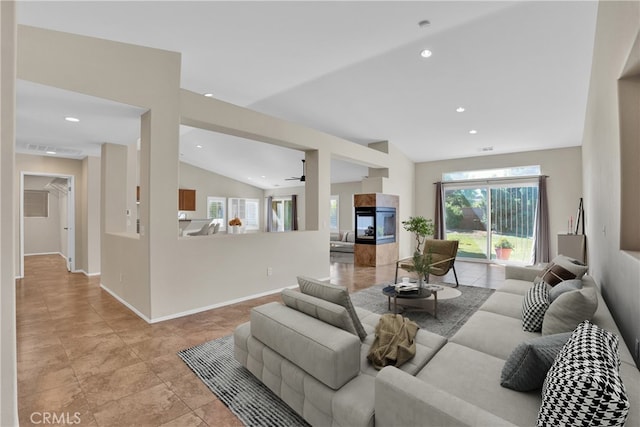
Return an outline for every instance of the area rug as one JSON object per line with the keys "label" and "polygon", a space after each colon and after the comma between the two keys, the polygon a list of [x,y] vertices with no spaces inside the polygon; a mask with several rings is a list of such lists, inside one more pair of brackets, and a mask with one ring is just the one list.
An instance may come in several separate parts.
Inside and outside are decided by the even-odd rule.
{"label": "area rug", "polygon": [[[179,356],[221,401],[247,426],[269,426],[278,427],[308,426],[309,424],[234,359],[233,352],[233,336],[230,335],[178,352]],[[442,297],[438,299],[438,319],[433,318],[430,314],[418,311],[410,311],[404,314],[418,323],[422,328],[446,337],[451,337],[493,292],[493,290],[460,285],[457,289],[460,295],[456,292],[442,291]],[[380,314],[387,313],[387,298],[382,295],[382,284],[351,294],[352,304]]]}
{"label": "area rug", "polygon": [[183,360],[216,396],[247,426],[283,427],[288,426],[308,426],[308,423],[265,386],[245,368],[237,362],[233,355],[233,336],[229,335],[179,352],[177,353]]}
{"label": "area rug", "polygon": [[[494,291],[493,289],[460,285],[456,288],[449,288],[438,293],[437,318],[425,311],[413,309],[400,313],[417,323],[421,328],[445,337],[450,338],[469,319]],[[387,285],[376,285],[364,290],[351,294],[352,303],[357,306],[379,314],[389,313],[387,297],[382,294],[382,288]],[[451,286],[444,283],[444,287]]]}

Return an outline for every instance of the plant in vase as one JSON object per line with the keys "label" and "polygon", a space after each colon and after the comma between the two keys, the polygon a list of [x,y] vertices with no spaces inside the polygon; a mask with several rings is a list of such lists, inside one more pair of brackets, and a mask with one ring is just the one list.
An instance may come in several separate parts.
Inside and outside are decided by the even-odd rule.
{"label": "plant in vase", "polygon": [[238,233],[241,226],[242,226],[242,222],[238,217],[234,217],[234,218],[230,220],[228,224],[229,224],[232,235]]}
{"label": "plant in vase", "polygon": [[499,240],[495,246],[496,255],[497,259],[504,260],[508,260],[514,247],[512,243],[507,239],[503,237]]}
{"label": "plant in vase", "polygon": [[416,272],[419,285],[422,289],[425,279],[428,279],[430,273],[432,257],[430,252],[423,255],[421,247],[427,236],[433,236],[434,232],[434,225],[432,219],[427,219],[421,216],[414,217],[411,217],[407,220],[402,222],[404,229],[415,234],[416,246],[412,260],[412,264],[406,266],[407,271]]}

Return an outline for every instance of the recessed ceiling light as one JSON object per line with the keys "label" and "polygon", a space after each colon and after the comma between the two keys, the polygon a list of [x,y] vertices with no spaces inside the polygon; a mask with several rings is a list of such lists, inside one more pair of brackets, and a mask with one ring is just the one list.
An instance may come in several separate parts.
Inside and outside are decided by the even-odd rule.
{"label": "recessed ceiling light", "polygon": [[461,113],[465,111],[465,108],[463,107],[457,107],[456,110],[456,112]]}
{"label": "recessed ceiling light", "polygon": [[264,179],[267,177],[263,175],[262,174],[261,178]]}
{"label": "recessed ceiling light", "polygon": [[203,149],[203,146],[199,144],[197,144],[196,147],[197,148],[201,149],[202,147]]}
{"label": "recessed ceiling light", "polygon": [[493,146],[489,146],[487,147],[482,147],[480,150],[483,152],[489,152],[494,150]]}
{"label": "recessed ceiling light", "polygon": [[81,121],[77,118],[69,116],[65,117],[65,120],[71,122],[77,122]]}
{"label": "recessed ceiling light", "polygon": [[46,150],[46,154],[54,155],[57,153],[54,151],[49,151],[51,150],[47,151]]}
{"label": "recessed ceiling light", "polygon": [[470,134],[474,135],[478,133],[478,131],[474,129],[473,129],[469,131],[469,135]]}
{"label": "recessed ceiling light", "polygon": [[424,58],[428,58],[432,56],[432,52],[430,51],[431,50],[425,49],[421,51],[420,55]]}
{"label": "recessed ceiling light", "polygon": [[419,27],[426,27],[430,25],[430,21],[425,19],[418,22]]}
{"label": "recessed ceiling light", "polygon": [[211,93],[205,93],[204,96],[207,97],[213,97],[213,94]]}

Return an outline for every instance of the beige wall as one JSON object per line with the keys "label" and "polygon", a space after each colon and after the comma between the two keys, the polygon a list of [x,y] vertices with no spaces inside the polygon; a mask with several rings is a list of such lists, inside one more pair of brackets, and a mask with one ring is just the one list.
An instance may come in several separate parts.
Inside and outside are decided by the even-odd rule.
{"label": "beige wall", "polygon": [[81,207],[82,211],[80,216],[83,238],[80,251],[75,251],[83,255],[85,271],[88,275],[96,275],[100,273],[100,228],[101,208],[100,201],[101,187],[100,183],[101,171],[101,160],[97,157],[89,156],[82,160],[83,179],[76,194],[80,194],[81,199],[83,202]]}
{"label": "beige wall", "polygon": [[15,221],[17,209],[14,198],[14,190],[15,103],[16,55],[16,34],[15,1],[0,1],[0,38],[2,58],[0,62],[0,226],[0,306],[0,339],[2,344],[0,348],[0,426],[18,426],[16,361],[15,294]]}
{"label": "beige wall", "polygon": [[[583,144],[583,179],[584,183],[586,232],[589,244],[589,258],[590,272],[599,282],[606,300],[629,348],[635,353],[636,340],[640,339],[640,257],[639,253],[620,250],[620,216],[621,198],[627,196],[621,192],[620,162],[628,159],[621,159],[618,99],[618,80],[622,74],[630,54],[638,56],[638,52],[631,52],[640,30],[640,2],[628,2],[606,1],[599,4],[594,55]],[[640,159],[635,159],[635,169],[640,163]],[[637,181],[633,191],[639,191]],[[632,124],[637,127],[639,118]]]}
{"label": "beige wall", "polygon": [[567,223],[570,216],[575,216],[582,193],[582,174],[581,151],[579,147],[561,149],[536,151],[502,155],[498,155],[424,163],[416,164],[416,214],[430,218],[434,218],[435,208],[435,187],[433,183],[441,180],[443,172],[450,172],[499,168],[517,166],[540,165],[542,173],[548,175],[547,188],[549,208],[551,249],[551,257],[557,255],[557,235],[567,233]]}

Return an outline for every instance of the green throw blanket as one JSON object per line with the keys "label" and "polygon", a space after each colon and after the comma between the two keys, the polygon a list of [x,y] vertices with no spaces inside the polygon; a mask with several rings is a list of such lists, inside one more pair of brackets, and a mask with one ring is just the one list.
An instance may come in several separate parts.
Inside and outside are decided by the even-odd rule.
{"label": "green throw blanket", "polygon": [[383,314],[375,330],[375,339],[369,351],[367,358],[375,368],[379,370],[386,366],[390,365],[398,367],[415,356],[416,350],[415,337],[419,326],[414,322],[400,315],[388,314]]}

